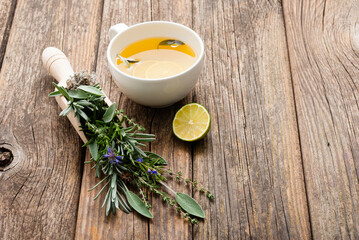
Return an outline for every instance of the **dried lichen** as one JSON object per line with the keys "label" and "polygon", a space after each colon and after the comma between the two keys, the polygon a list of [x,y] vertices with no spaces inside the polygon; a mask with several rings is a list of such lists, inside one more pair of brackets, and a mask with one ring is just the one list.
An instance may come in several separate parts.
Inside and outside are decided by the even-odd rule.
{"label": "dried lichen", "polygon": [[80,71],[82,72],[77,72],[67,80],[67,85],[66,89],[69,90],[75,90],[81,85],[89,85],[91,86],[95,84],[96,83],[97,75],[94,73],[91,74],[85,71]]}

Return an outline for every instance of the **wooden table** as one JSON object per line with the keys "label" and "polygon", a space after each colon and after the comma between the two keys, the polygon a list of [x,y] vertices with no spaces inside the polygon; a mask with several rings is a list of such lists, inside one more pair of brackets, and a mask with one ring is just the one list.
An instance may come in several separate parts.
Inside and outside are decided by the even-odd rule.
{"label": "wooden table", "polygon": [[[359,39],[359,1],[327,0],[240,1],[138,0],[119,1],[101,0],[86,1],[0,0],[0,148],[10,150],[15,158],[7,168],[1,162],[0,181],[0,239],[282,239],[359,239]],[[176,215],[173,209],[169,209],[156,197],[152,197],[154,219],[149,221],[136,214],[127,215],[122,213],[106,218],[100,201],[93,201],[94,192],[86,191],[98,181],[88,165],[83,164],[90,155],[81,148],[81,141],[66,118],[58,118],[59,108],[55,101],[46,95],[53,90],[52,79],[43,68],[40,59],[41,51],[48,46],[56,46],[65,52],[76,70],[95,71],[104,90],[110,98],[151,132],[156,134],[158,140],[148,148],[166,157],[171,168],[181,170],[183,174],[195,179],[212,189],[217,199],[212,202],[185,186],[175,186],[200,200],[208,219],[193,227]],[[206,51],[205,65],[196,88],[182,101],[166,109],[151,109],[133,103],[118,90],[110,75],[105,54],[108,43],[107,31],[111,25],[122,22],[129,25],[150,20],[170,20],[192,27],[204,40]],[[212,129],[204,140],[191,144],[176,139],[171,131],[171,121],[176,111],[183,105],[190,102],[202,103],[212,115]]]}

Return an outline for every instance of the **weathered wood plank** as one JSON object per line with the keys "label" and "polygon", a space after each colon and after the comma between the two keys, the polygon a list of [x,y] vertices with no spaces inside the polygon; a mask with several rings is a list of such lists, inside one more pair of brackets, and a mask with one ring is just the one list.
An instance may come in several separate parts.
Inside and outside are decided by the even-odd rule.
{"label": "weathered wood plank", "polygon": [[[76,231],[76,239],[148,239],[148,220],[135,213],[128,215],[118,210],[118,215],[106,218],[105,214],[105,210],[100,208],[104,197],[104,195],[95,201],[92,199],[96,195],[96,191],[90,192],[86,191],[96,184],[99,180],[94,178],[94,171],[91,170],[89,165],[85,165],[82,183],[81,190]],[[150,109],[134,103],[121,94],[116,85],[111,79],[111,75],[108,69],[107,63],[106,52],[109,41],[107,34],[110,26],[122,22],[129,25],[151,20],[151,14],[150,1],[115,1],[105,0],[104,2],[97,63],[96,66],[96,73],[98,74],[100,83],[104,91],[112,101],[118,103],[119,107],[125,110],[126,114],[134,118],[148,130],[150,130],[150,124],[153,113]],[[88,152],[85,160],[89,160]]]}
{"label": "weathered wood plank", "polygon": [[[192,178],[192,144],[184,142],[176,138],[172,132],[172,121],[177,110],[185,104],[192,102],[193,93],[190,93],[185,99],[170,107],[154,111],[153,121],[151,123],[151,132],[157,135],[157,141],[151,144],[151,151],[158,153],[164,157],[168,162],[168,167],[176,172],[181,171],[184,177]],[[156,217],[150,223],[149,239],[192,239],[192,228],[191,224],[183,219],[180,215],[176,213],[176,209],[170,207],[166,204],[157,196],[153,195],[152,199],[153,211]],[[188,0],[152,0],[152,21],[173,21],[192,28],[192,1]],[[174,178],[167,183],[176,191],[192,195],[192,190],[183,183],[179,185]]]}
{"label": "weathered wood plank", "polygon": [[284,10],[295,95],[297,109],[301,143],[313,236],[317,239],[359,239],[359,146],[358,129],[359,111],[358,99],[359,49],[359,32],[358,28],[359,14],[359,1],[324,1],[311,0],[306,1],[284,1]]}
{"label": "weathered wood plank", "polygon": [[193,175],[210,188],[217,198],[213,203],[208,203],[204,196],[200,197],[208,218],[204,223],[194,227],[194,239],[290,239],[307,239],[311,236],[298,136],[291,79],[281,3],[277,1],[226,1],[206,2],[194,1],[193,16],[193,29],[199,32],[205,41],[206,51],[206,62],[200,83],[197,87],[195,100],[207,107],[212,116],[212,128],[208,136],[201,142],[195,144],[193,156]]}
{"label": "weathered wood plank", "polygon": [[4,172],[0,172],[0,200],[1,204],[0,223],[0,239],[70,239],[74,237],[81,176],[81,141],[66,118],[58,118],[59,108],[54,100],[50,100],[47,95],[52,91],[51,79],[43,68],[40,59],[42,50],[50,44],[64,50],[73,65],[80,69],[91,70],[96,56],[92,54],[97,47],[97,25],[100,18],[101,1],[18,1],[16,11],[10,33],[5,56],[0,75],[0,97],[1,101],[0,110],[0,145],[11,149],[15,154],[12,168]]}
{"label": "weathered wood plank", "polygon": [[0,1],[0,24],[1,22],[0,29],[0,69],[2,68],[1,67],[5,51],[7,43],[9,32],[12,25],[12,22],[16,6],[16,1],[7,0],[4,0]]}

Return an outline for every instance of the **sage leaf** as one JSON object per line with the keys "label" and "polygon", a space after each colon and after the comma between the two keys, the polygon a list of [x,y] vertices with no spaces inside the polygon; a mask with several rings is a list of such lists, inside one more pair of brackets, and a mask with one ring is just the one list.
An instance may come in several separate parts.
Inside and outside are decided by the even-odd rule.
{"label": "sage leaf", "polygon": [[185,45],[185,43],[179,40],[171,39],[166,39],[168,40],[164,40],[159,43],[159,45]]}
{"label": "sage leaf", "polygon": [[67,91],[64,87],[59,86],[55,83],[53,81],[53,84],[58,91],[65,97],[69,100],[72,99],[69,95]]}
{"label": "sage leaf", "polygon": [[77,103],[81,106],[87,106],[87,107],[92,105],[92,103],[86,100],[79,100]]}
{"label": "sage leaf", "polygon": [[87,99],[88,97],[88,96],[85,91],[79,90],[68,90],[68,93],[70,97],[78,99]]}
{"label": "sage leaf", "polygon": [[117,53],[116,57],[120,58],[122,62],[126,64],[127,68],[130,68],[130,63],[135,63],[139,62],[139,60],[131,59],[123,57],[118,54]]}
{"label": "sage leaf", "polygon": [[191,215],[202,218],[205,218],[205,214],[203,210],[196,200],[193,199],[193,198],[186,194],[182,193],[176,193],[175,200],[176,198],[176,201],[179,205],[181,207],[187,212]]}
{"label": "sage leaf", "polygon": [[63,110],[60,114],[60,116],[66,116],[70,113],[71,109],[71,107],[69,106]]}
{"label": "sage leaf", "polygon": [[146,206],[136,194],[128,190],[125,193],[127,200],[131,207],[135,210],[140,214],[148,218],[153,218],[153,216]]}
{"label": "sage leaf", "polygon": [[60,91],[56,91],[52,92],[47,96],[51,97],[58,96],[58,95],[62,95]]}
{"label": "sage leaf", "polygon": [[84,112],[80,109],[78,107],[77,112],[78,114],[87,121],[88,121],[88,116],[84,113],[86,112]]}
{"label": "sage leaf", "polygon": [[96,160],[98,159],[98,146],[96,142],[96,139],[95,141],[90,144],[89,143],[89,148],[92,158]]}
{"label": "sage leaf", "polygon": [[115,113],[116,108],[116,104],[114,103],[109,107],[108,107],[103,116],[103,121],[107,123],[111,121],[112,121],[113,118]]}
{"label": "sage leaf", "polygon": [[100,96],[104,96],[103,92],[99,89],[95,87],[86,85],[82,85],[77,88],[79,89],[92,94],[95,95]]}

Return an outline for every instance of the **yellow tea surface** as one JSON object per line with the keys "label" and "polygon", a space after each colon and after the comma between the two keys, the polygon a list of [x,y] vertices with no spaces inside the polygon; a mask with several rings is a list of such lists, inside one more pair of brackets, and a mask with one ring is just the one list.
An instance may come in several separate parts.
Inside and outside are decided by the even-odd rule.
{"label": "yellow tea surface", "polygon": [[[178,74],[184,71],[194,64],[197,59],[197,56],[194,50],[187,44],[175,39],[170,39],[162,37],[158,37],[154,38],[149,38],[138,41],[131,44],[126,47],[119,52],[117,60],[117,65],[120,70],[130,75],[141,78],[150,79],[156,79],[168,77]],[[127,64],[124,59],[124,58],[128,60]],[[139,61],[134,63],[133,60]]]}

